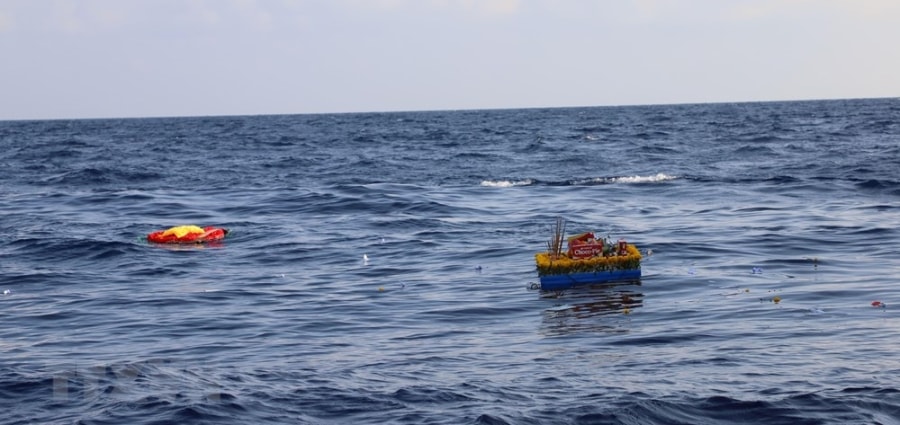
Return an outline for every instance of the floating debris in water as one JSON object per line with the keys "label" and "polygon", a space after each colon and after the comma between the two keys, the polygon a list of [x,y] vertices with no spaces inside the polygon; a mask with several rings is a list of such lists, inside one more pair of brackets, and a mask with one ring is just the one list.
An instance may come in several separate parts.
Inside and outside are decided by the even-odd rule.
{"label": "floating debris in water", "polygon": [[366,253],[365,255],[364,253],[363,257],[363,261],[364,265],[368,265],[369,261],[369,258]]}
{"label": "floating debris in water", "polygon": [[758,267],[753,267],[751,271],[751,274],[761,274],[763,273],[762,268]]}
{"label": "floating debris in water", "polygon": [[6,288],[3,292],[3,295],[9,295],[11,292],[11,290],[7,289]]}
{"label": "floating debris in water", "polygon": [[876,301],[878,300],[871,302],[872,307],[881,308],[886,308],[886,304],[880,301]]}
{"label": "floating debris in water", "polygon": [[780,303],[781,300],[782,302],[782,298],[780,296],[776,296],[772,298],[759,298],[759,302],[767,302]]}

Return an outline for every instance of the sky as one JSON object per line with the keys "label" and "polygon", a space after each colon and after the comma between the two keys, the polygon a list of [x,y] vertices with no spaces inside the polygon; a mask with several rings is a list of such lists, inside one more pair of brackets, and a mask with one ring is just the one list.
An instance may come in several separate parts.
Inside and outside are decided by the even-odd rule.
{"label": "sky", "polygon": [[888,97],[900,97],[900,1],[894,0],[0,0],[0,120],[331,113],[623,105]]}

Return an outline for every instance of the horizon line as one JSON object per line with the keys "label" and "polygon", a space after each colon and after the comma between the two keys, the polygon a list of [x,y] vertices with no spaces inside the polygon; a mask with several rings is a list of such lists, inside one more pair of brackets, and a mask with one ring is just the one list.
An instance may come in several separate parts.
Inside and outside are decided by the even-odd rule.
{"label": "horizon line", "polygon": [[881,97],[813,98],[801,99],[720,101],[698,102],[644,103],[632,103],[597,105],[540,106],[506,107],[465,108],[429,109],[400,109],[345,111],[285,113],[254,113],[175,115],[117,116],[37,118],[20,118],[8,119],[0,118],[0,122],[45,121],[79,121],[104,120],[176,119],[189,118],[221,118],[280,116],[348,115],[359,114],[383,114],[459,112],[499,111],[549,109],[572,109],[673,106],[732,104],[749,104],[772,103],[839,101],[874,100],[900,99],[898,96],[884,96]]}

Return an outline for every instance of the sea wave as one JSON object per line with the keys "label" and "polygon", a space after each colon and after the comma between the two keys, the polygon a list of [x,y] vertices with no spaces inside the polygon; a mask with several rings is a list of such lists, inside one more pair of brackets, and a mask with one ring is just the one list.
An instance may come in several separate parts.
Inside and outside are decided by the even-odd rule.
{"label": "sea wave", "polygon": [[513,180],[485,180],[480,183],[481,186],[488,187],[499,187],[501,188],[523,186],[539,185],[560,186],[573,186],[590,185],[613,184],[625,184],[658,183],[665,182],[677,179],[679,177],[663,173],[656,173],[658,174],[643,176],[639,175],[629,176],[601,177],[595,177],[579,179],[572,179],[560,182],[548,181],[542,181],[533,179]]}
{"label": "sea wave", "polygon": [[670,175],[663,173],[657,173],[656,175],[646,176],[630,176],[616,177],[609,179],[610,182],[615,183],[653,183],[664,182],[674,180],[678,178],[677,176]]}
{"label": "sea wave", "polygon": [[[7,402],[1,423],[273,423],[425,423],[796,424],[895,423],[900,409],[894,341],[900,337],[896,323],[900,187],[894,126],[900,102],[885,100],[404,113],[23,122],[0,122],[0,312],[0,398]],[[534,254],[545,249],[556,217],[566,218],[566,236],[592,230],[611,240],[625,238],[643,251],[642,279],[538,293]],[[217,225],[231,230],[221,246],[160,247],[146,242],[148,232],[180,224]]]}
{"label": "sea wave", "polygon": [[486,187],[501,187],[499,188],[522,186],[528,186],[534,184],[534,180],[528,179],[513,181],[509,180],[486,180],[482,181],[480,185]]}
{"label": "sea wave", "polygon": [[655,175],[643,176],[638,175],[630,176],[600,177],[581,179],[577,179],[568,181],[568,185],[592,185],[615,184],[630,184],[653,183],[667,182],[679,178],[677,177],[663,173],[659,173]]}

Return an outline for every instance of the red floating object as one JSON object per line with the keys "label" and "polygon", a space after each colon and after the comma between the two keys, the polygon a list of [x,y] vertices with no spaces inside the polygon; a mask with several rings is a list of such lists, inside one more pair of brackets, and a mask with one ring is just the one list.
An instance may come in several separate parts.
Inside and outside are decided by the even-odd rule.
{"label": "red floating object", "polygon": [[623,239],[619,239],[617,245],[617,255],[623,256],[628,254],[627,251],[627,242]]}
{"label": "red floating object", "polygon": [[882,302],[878,301],[874,301],[870,304],[874,307],[881,307],[885,306]]}
{"label": "red floating object", "polygon": [[201,243],[219,241],[225,238],[228,232],[226,229],[209,226],[201,228],[197,226],[189,225],[191,226],[178,226],[148,234],[147,237],[148,242],[167,244],[182,244]]}
{"label": "red floating object", "polygon": [[602,240],[595,239],[594,234],[590,232],[586,232],[572,237],[568,239],[568,244],[569,248],[567,254],[571,259],[579,259],[590,258],[598,255],[602,255],[604,246]]}

